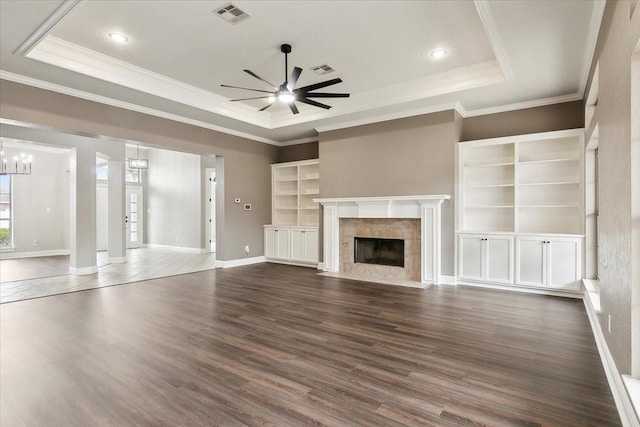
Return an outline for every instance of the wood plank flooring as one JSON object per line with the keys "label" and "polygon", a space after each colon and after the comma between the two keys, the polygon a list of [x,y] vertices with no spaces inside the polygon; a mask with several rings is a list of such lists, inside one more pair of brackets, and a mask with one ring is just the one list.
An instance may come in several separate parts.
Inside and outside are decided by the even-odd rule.
{"label": "wood plank flooring", "polygon": [[614,426],[620,423],[581,301],[462,287],[438,287],[422,290],[318,276],[314,269],[272,264],[261,264],[230,269],[209,271],[0,305],[0,409],[2,426],[85,426],[122,425],[211,426],[278,425],[389,426],[410,425],[453,426]]}

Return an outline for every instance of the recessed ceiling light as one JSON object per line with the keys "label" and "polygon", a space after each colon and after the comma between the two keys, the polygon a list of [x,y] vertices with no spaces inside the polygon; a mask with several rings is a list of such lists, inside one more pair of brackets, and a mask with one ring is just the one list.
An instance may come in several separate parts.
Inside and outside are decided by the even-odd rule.
{"label": "recessed ceiling light", "polygon": [[443,57],[447,54],[447,51],[444,49],[440,48],[435,50],[430,53],[430,56],[435,59],[439,59]]}
{"label": "recessed ceiling light", "polygon": [[128,42],[128,38],[124,35],[119,33],[108,33],[109,37],[114,41],[118,43],[124,43]]}

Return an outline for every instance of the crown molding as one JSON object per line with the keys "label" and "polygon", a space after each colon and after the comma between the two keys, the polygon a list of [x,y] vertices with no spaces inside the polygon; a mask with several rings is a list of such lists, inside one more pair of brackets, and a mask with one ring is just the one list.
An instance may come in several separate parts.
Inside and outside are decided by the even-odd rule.
{"label": "crown molding", "polygon": [[56,28],[60,23],[74,11],[83,4],[87,0],[65,0],[59,8],[52,14],[26,39],[13,53],[18,55],[25,56]]}
{"label": "crown molding", "polygon": [[219,115],[243,121],[247,123],[269,129],[271,128],[269,116],[260,114],[254,108],[242,103],[230,103],[226,98],[205,90],[111,57],[52,36],[48,36],[30,51],[26,57],[65,69],[156,96],[180,103]]}
{"label": "crown molding", "polygon": [[208,129],[235,136],[268,144],[279,146],[280,142],[248,133],[238,131],[224,127],[197,120],[191,119],[181,116],[142,106],[87,92],[16,74],[0,70],[0,79],[14,82],[79,98],[103,104],[171,120]]}
{"label": "crown molding", "polygon": [[491,11],[489,0],[474,0],[475,6],[491,46],[496,59],[500,66],[504,78],[506,82],[513,81],[513,76],[506,52],[501,38],[499,34],[495,20]]}
{"label": "crown molding", "polygon": [[281,147],[302,144],[307,143],[318,142],[319,139],[318,136],[312,136],[314,137],[310,137],[293,140],[282,142],[279,144]]}

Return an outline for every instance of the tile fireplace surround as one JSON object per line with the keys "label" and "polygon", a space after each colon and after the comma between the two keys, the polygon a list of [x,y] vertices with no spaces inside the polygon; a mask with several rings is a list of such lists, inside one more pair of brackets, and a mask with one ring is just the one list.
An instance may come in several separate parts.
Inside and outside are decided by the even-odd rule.
{"label": "tile fireplace surround", "polygon": [[[441,284],[441,206],[444,201],[450,199],[451,195],[419,195],[416,196],[366,197],[350,198],[322,198],[313,200],[323,206],[323,258],[324,262],[323,270],[329,272],[358,273],[358,269],[345,264],[346,259],[353,256],[353,246],[348,246],[346,239],[341,245],[340,236],[341,219],[349,218],[372,219],[399,219],[396,229],[400,230],[402,220],[411,218],[419,220],[420,224],[419,242],[420,240],[419,273],[404,273],[412,276],[409,280],[418,280],[424,284]],[[344,235],[351,234],[353,227],[360,227],[360,230],[371,230],[370,225],[377,222],[355,222],[347,221],[342,226]],[[341,246],[343,250],[351,248],[351,253],[341,255]],[[389,230],[388,221],[384,221],[385,225],[380,228]],[[388,275],[384,274],[380,279],[388,279]],[[376,236],[359,236],[360,237],[385,237],[380,235]],[[376,271],[367,269],[368,274]],[[398,276],[398,280],[405,277]]]}

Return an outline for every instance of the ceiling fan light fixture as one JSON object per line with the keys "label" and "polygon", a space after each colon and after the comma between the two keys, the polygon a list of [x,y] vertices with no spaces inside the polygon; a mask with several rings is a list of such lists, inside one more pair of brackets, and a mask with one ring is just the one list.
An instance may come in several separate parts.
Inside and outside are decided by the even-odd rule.
{"label": "ceiling fan light fixture", "polygon": [[438,48],[438,49],[433,50],[430,54],[431,57],[435,59],[440,59],[446,56],[447,52],[446,50],[442,48]]}
{"label": "ceiling fan light fixture", "polygon": [[277,93],[277,97],[278,101],[282,103],[289,104],[294,101],[295,101],[295,95],[289,92],[283,92],[285,91]]}
{"label": "ceiling fan light fixture", "polygon": [[128,41],[128,37],[120,33],[119,33],[112,32],[108,34],[109,38],[115,42],[120,43],[127,43]]}

